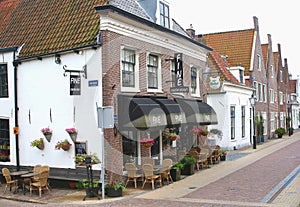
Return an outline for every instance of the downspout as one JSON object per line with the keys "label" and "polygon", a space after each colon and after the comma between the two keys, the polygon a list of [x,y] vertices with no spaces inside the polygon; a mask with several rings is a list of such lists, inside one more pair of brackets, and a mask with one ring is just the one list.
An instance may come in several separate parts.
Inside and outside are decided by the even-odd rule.
{"label": "downspout", "polygon": [[[19,128],[18,127],[18,110],[19,112],[18,103],[18,88],[17,79],[18,81],[17,74],[17,70],[19,63],[16,59],[15,61],[15,52],[14,55],[14,59],[13,63],[14,69],[14,101],[15,121],[15,127]],[[16,135],[15,133],[16,144],[15,142],[16,152],[16,166],[18,172],[20,169],[20,164],[19,147],[19,137],[18,132]]]}

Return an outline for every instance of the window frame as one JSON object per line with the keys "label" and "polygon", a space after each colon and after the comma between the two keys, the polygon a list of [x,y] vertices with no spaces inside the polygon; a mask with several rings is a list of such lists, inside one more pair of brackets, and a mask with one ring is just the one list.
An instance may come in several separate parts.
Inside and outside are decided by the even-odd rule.
{"label": "window frame", "polygon": [[170,10],[169,5],[168,5],[165,3],[161,1],[159,3],[159,13],[160,17],[159,22],[160,20],[160,25],[167,28],[170,28]]}
{"label": "window frame", "polygon": [[7,98],[9,97],[8,80],[8,68],[7,63],[0,63],[0,98]]}
{"label": "window frame", "polygon": [[235,117],[236,109],[235,111],[235,106],[230,106],[230,121],[231,119],[230,126],[230,134],[231,140],[234,140],[235,138],[235,121],[236,121]]}

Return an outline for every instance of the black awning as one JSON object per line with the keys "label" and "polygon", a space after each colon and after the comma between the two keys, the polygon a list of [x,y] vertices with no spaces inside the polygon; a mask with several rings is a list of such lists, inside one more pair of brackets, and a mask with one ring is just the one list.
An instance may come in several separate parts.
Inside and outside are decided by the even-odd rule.
{"label": "black awning", "polygon": [[165,128],[167,125],[167,119],[165,113],[161,108],[159,104],[154,101],[150,98],[144,97],[140,97],[118,96],[118,116],[119,126],[121,130],[133,128],[141,129],[142,130],[146,130],[150,128]]}
{"label": "black awning", "polygon": [[203,125],[210,125],[217,124],[217,116],[214,110],[211,106],[206,103],[197,100],[181,99],[176,99],[176,101],[181,107],[185,113],[185,115],[187,123],[193,123]]}
{"label": "black awning", "polygon": [[166,114],[167,116],[167,126],[169,127],[173,127],[178,126],[182,124],[186,123],[185,113],[184,112],[181,108],[180,105],[173,100],[165,98],[154,98],[153,100],[157,102],[161,107]]}

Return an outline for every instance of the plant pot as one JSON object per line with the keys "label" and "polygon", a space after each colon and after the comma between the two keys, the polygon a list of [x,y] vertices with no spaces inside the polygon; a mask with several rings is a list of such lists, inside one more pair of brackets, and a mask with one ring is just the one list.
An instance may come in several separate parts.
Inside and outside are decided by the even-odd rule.
{"label": "plant pot", "polygon": [[181,174],[184,175],[190,175],[194,174],[195,166],[194,164],[185,164],[182,170],[181,169]]}
{"label": "plant pot", "polygon": [[106,192],[107,196],[112,197],[118,197],[122,196],[122,188],[120,188],[116,190],[113,188],[106,188]]}
{"label": "plant pot", "polygon": [[37,146],[38,149],[43,150],[44,148],[44,143],[43,142],[41,143]]}
{"label": "plant pot", "polygon": [[48,142],[52,141],[51,140],[52,134],[44,134],[45,137]]}
{"label": "plant pot", "polygon": [[154,145],[150,142],[147,142],[143,143],[143,146],[147,148],[149,148],[153,146]]}
{"label": "plant pot", "polygon": [[220,158],[221,161],[226,161],[226,155],[221,155]]}
{"label": "plant pot", "polygon": [[283,135],[282,134],[278,134],[278,138],[282,138]]}
{"label": "plant pot", "polygon": [[75,143],[75,142],[77,138],[77,133],[69,133],[69,135],[73,142]]}
{"label": "plant pot", "polygon": [[70,182],[69,185],[70,189],[75,189],[76,187],[76,183],[74,182]]}
{"label": "plant pot", "polygon": [[86,197],[90,198],[93,197],[98,197],[99,193],[99,188],[85,188],[86,193]]}
{"label": "plant pot", "polygon": [[171,140],[174,141],[177,139],[177,136],[170,136],[167,138]]}
{"label": "plant pot", "polygon": [[70,148],[70,146],[62,146],[62,148],[64,151],[68,151]]}
{"label": "plant pot", "polygon": [[171,176],[173,181],[177,181],[181,179],[181,170],[172,169],[170,170],[170,174]]}

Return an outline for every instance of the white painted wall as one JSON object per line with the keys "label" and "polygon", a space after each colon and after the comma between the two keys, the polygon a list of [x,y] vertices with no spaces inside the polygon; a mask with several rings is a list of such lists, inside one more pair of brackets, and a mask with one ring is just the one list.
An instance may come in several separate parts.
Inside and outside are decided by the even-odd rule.
{"label": "white painted wall", "polygon": [[[218,121],[218,125],[210,125],[209,129],[217,128],[223,132],[223,136],[222,139],[217,139],[216,144],[221,146],[222,150],[223,149],[233,150],[234,148],[238,149],[250,145],[250,137],[251,139],[250,130],[250,110],[251,106],[249,102],[249,97],[251,97],[252,91],[248,88],[243,87],[239,87],[232,85],[223,85],[223,89],[227,93],[209,94],[208,96],[207,103],[212,106],[217,114]],[[230,113],[230,106],[235,106],[235,113],[236,117],[235,126],[235,139],[231,140],[230,128],[231,124]],[[245,122],[245,137],[242,137],[241,126],[242,126],[241,117],[241,106],[245,106],[246,113]]]}
{"label": "white painted wall", "polygon": [[[71,53],[61,55],[62,63],[59,65],[54,62],[54,56],[32,61],[24,62],[18,66],[19,102],[20,150],[20,165],[25,165],[46,164],[52,167],[72,168],[76,166],[73,160],[75,153],[75,146],[73,145],[69,151],[55,150],[56,142],[66,139],[72,142],[68,134],[65,130],[66,128],[75,127],[78,131],[77,141],[87,141],[88,153],[97,153],[100,158],[101,153],[100,136],[99,130],[97,126],[97,121],[96,104],[102,107],[102,76],[101,49],[95,50],[91,49],[85,51],[81,54]],[[68,73],[66,77],[63,76],[63,65],[67,65],[67,69],[82,69],[83,65],[87,65],[87,79],[81,76],[81,96],[70,96],[70,78]],[[53,135],[50,143],[44,138],[45,146],[45,150],[40,150],[29,145],[31,141],[43,136],[40,130],[46,127],[50,127],[53,131]],[[98,80],[98,87],[88,87],[88,80]],[[51,111],[51,119],[50,116],[50,109]]]}

